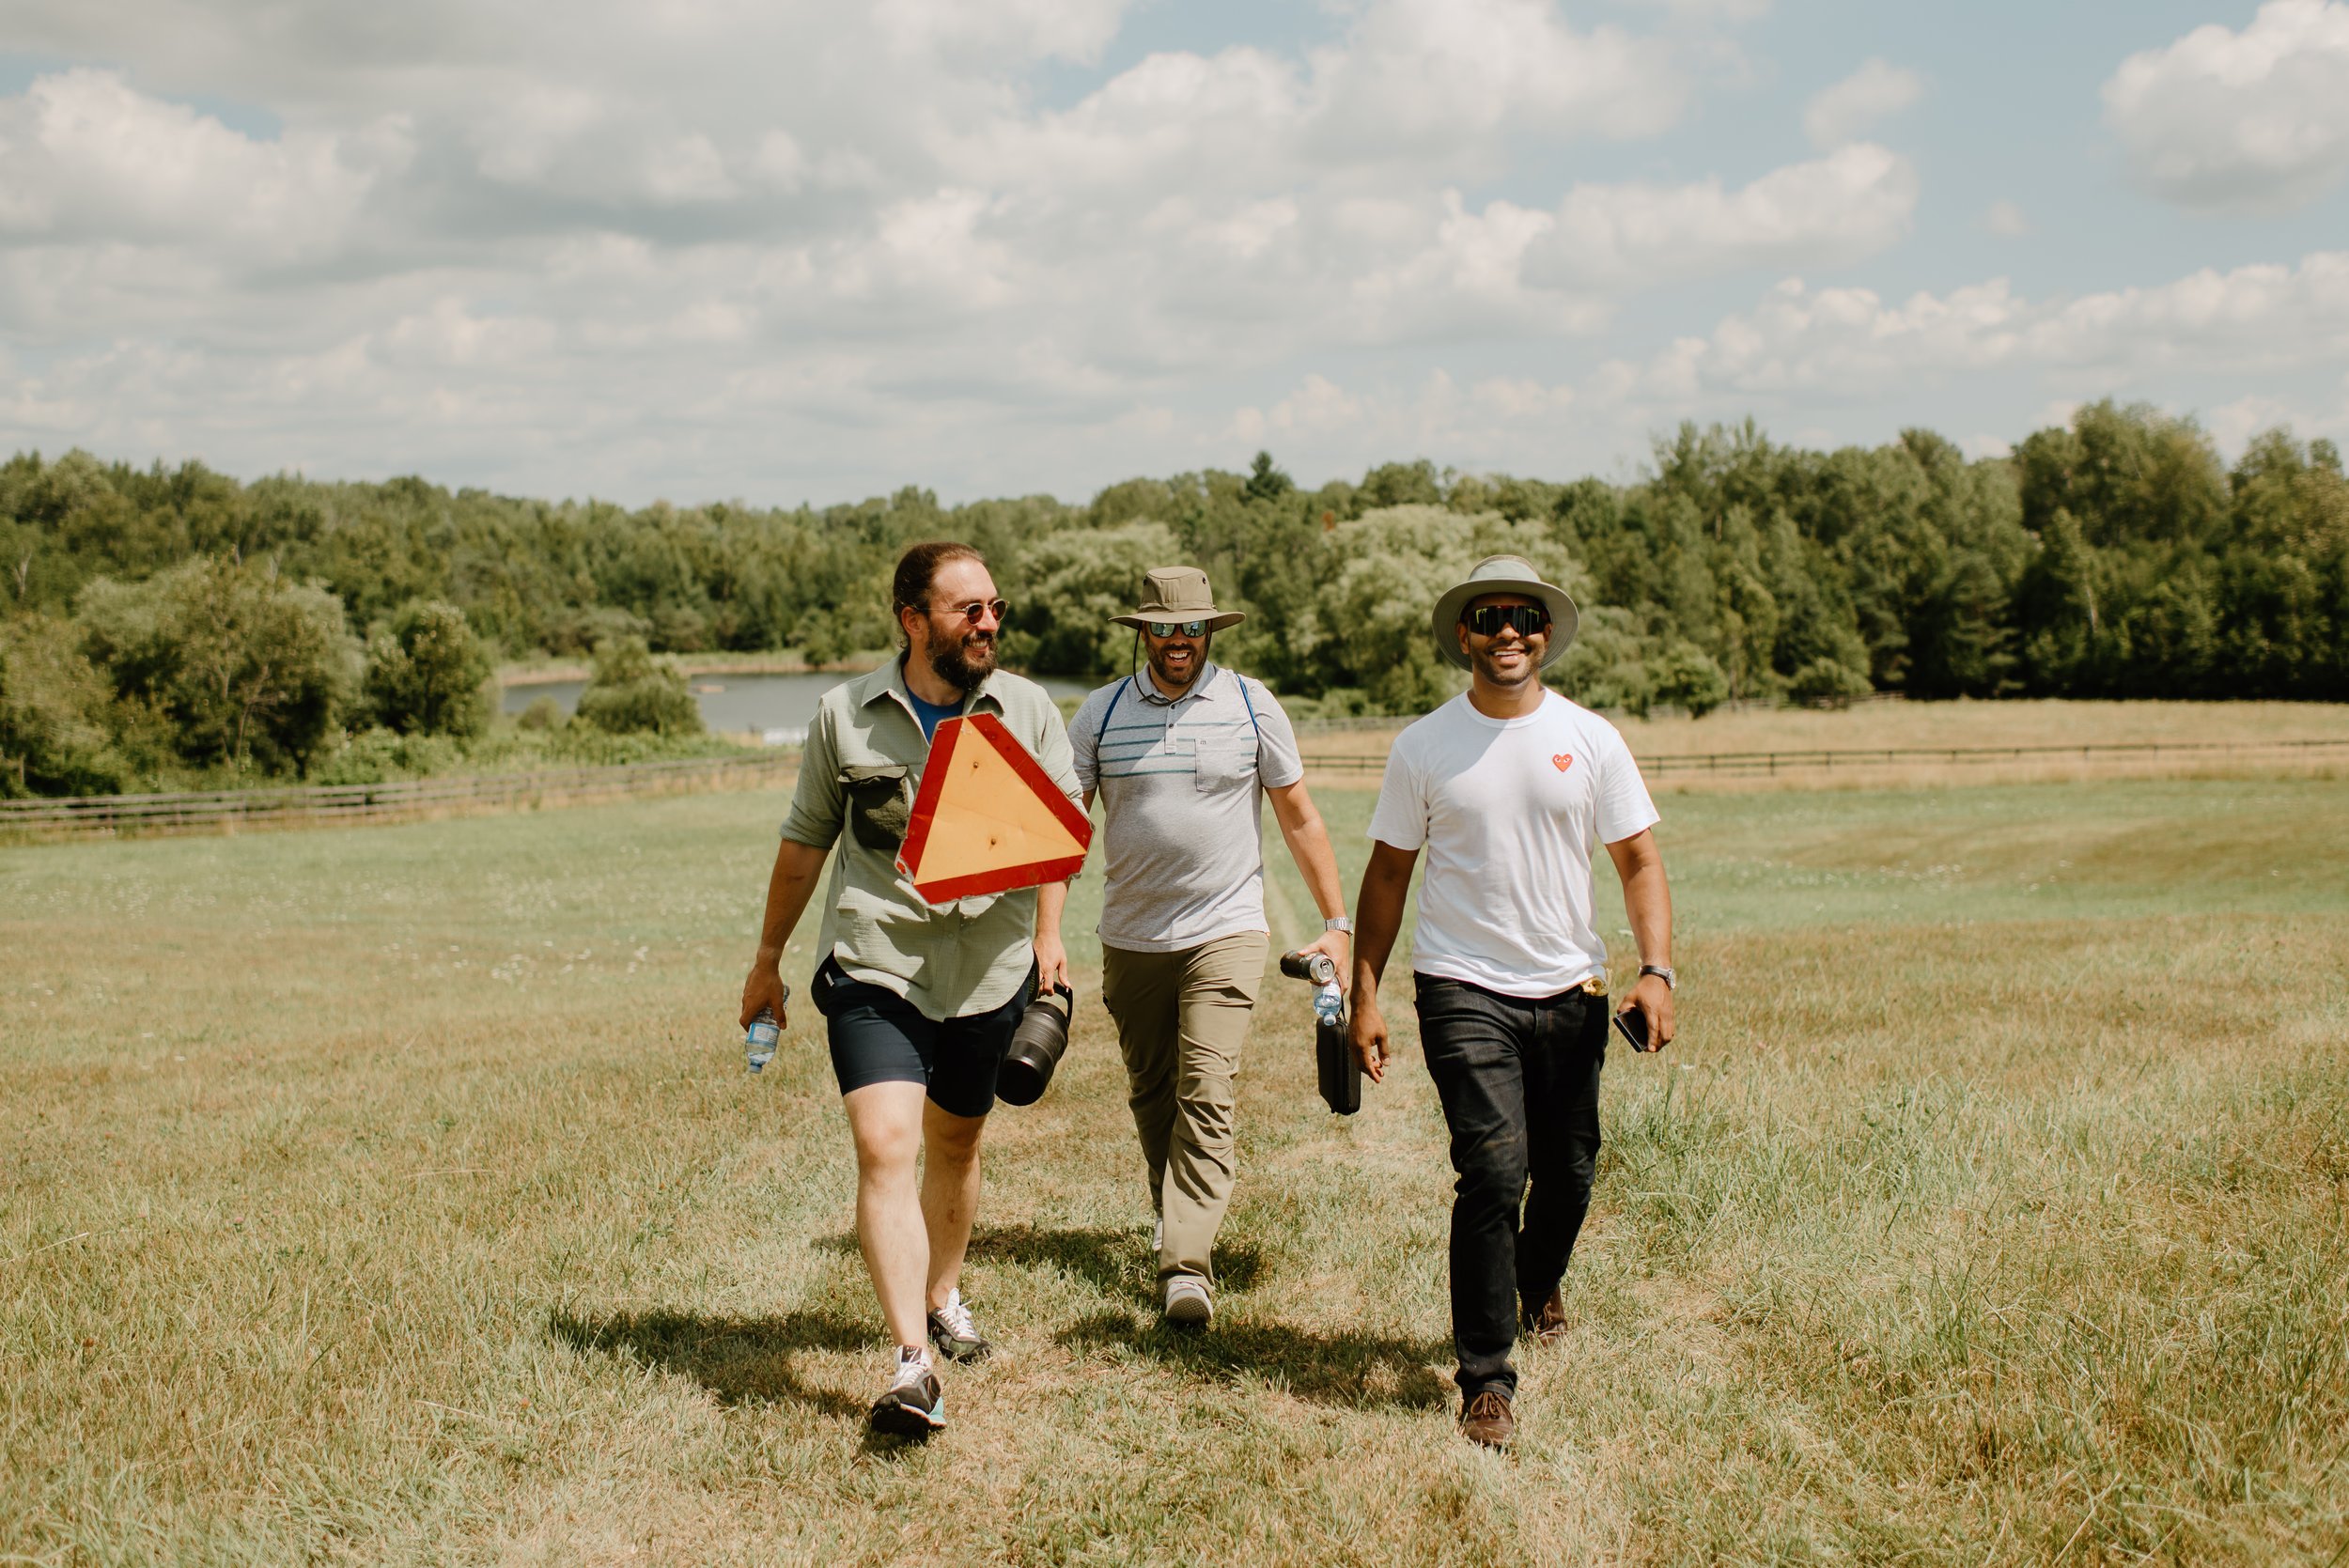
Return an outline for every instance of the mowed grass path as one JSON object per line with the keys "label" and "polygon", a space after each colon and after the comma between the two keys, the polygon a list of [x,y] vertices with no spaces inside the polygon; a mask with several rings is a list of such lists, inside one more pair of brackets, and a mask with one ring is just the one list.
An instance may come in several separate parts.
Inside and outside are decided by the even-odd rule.
{"label": "mowed grass path", "polygon": [[[1079,1037],[1047,1101],[997,1116],[969,1290],[1003,1355],[949,1379],[950,1430],[921,1450],[871,1444],[861,1427],[884,1353],[849,1229],[852,1169],[818,1021],[802,1010],[766,1076],[747,1077],[731,1020],[782,801],[736,794],[381,829],[0,850],[0,1560],[1356,1562],[2326,1560],[2349,1540],[2349,791],[2331,782],[2126,784],[1660,799],[1681,920],[1683,1042],[1663,1058],[1610,1055],[1601,1186],[1568,1285],[1568,1343],[1527,1353],[1519,1450],[1492,1457],[1454,1436],[1443,1254],[1450,1172],[1398,971],[1402,1060],[1350,1122],[1318,1112],[1303,988],[1269,981],[1243,1080],[1241,1191],[1224,1235],[1219,1324],[1195,1339],[1157,1328],[1147,1281],[1147,1207],[1088,939]],[[1323,789],[1352,888],[1371,796]],[[1089,931],[1098,880],[1085,880],[1069,927]],[[1283,862],[1280,906],[1310,908]]]}

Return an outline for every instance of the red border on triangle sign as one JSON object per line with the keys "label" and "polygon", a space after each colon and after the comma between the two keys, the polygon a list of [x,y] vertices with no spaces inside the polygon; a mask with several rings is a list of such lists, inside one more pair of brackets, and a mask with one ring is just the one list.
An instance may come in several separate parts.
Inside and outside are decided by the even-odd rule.
{"label": "red border on triangle sign", "polygon": [[[1091,817],[1065,794],[995,714],[981,713],[941,720],[934,735],[896,865],[925,900],[936,907],[962,897],[1000,893],[1070,878],[1081,869],[1092,834]],[[990,745],[1078,842],[1079,852],[1071,856],[925,883],[916,871],[926,851],[956,747],[975,740]]]}

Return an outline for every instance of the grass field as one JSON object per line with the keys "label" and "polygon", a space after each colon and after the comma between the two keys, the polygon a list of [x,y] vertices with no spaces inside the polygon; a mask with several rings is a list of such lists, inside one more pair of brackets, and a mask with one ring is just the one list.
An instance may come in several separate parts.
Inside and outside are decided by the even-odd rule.
{"label": "grass field", "polygon": [[[1601,1185],[1567,1287],[1568,1343],[1527,1353],[1519,1450],[1475,1452],[1453,1435],[1442,1250],[1448,1188],[1440,1120],[1412,1044],[1357,1119],[1317,1113],[1303,988],[1271,982],[1242,1084],[1242,1188],[1223,1238],[1221,1315],[1197,1339],[1156,1327],[1146,1281],[1147,1213],[1106,1017],[1087,996],[1070,1062],[1042,1105],[997,1117],[969,1291],[1003,1355],[949,1381],[950,1431],[918,1451],[868,1443],[859,1419],[882,1369],[878,1322],[848,1228],[853,1171],[819,1033],[801,1014],[766,1076],[745,1076],[731,1019],[781,801],[728,794],[406,827],[0,850],[0,1560],[1349,1562],[2349,1561],[2349,789],[2283,779],[1662,798],[1680,921],[1683,1039],[1665,1058],[1610,1058]],[[1321,790],[1353,883],[1370,796]],[[1280,908],[1307,907],[1283,866]],[[1089,878],[1069,924],[1090,930]]]}

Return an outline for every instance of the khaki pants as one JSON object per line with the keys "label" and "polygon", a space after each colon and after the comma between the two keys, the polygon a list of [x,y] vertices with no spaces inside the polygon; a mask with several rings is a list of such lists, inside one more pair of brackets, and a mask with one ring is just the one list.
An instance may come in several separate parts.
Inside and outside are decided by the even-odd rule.
{"label": "khaki pants", "polygon": [[1231,1197],[1236,1174],[1233,1120],[1239,1053],[1262,981],[1268,947],[1268,933],[1246,931],[1178,952],[1143,953],[1104,947],[1103,998],[1117,1025],[1129,1079],[1130,1104],[1145,1161],[1153,1205],[1163,1220],[1164,1237],[1158,1261],[1159,1279],[1187,1274],[1212,1281],[1211,1249]]}

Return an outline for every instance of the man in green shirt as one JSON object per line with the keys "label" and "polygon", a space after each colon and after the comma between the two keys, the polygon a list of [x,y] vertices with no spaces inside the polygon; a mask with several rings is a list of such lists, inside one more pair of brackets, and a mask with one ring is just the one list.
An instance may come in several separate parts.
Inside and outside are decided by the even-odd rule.
{"label": "man in green shirt", "polygon": [[817,706],[768,892],[759,946],[742,994],[744,1027],[765,1007],[786,1022],[780,959],[837,842],[810,995],[822,1015],[858,1159],[857,1227],[862,1250],[894,1345],[891,1385],[870,1412],[876,1429],[918,1437],[945,1424],[935,1357],[972,1362],[989,1351],[957,1289],[980,1187],[979,1142],[1009,1038],[1037,985],[1066,984],[1067,963],[1059,932],[1065,884],[967,897],[931,908],[894,865],[936,725],[952,714],[993,712],[1069,797],[1079,795],[1068,738],[1055,705],[1035,684],[996,668],[996,637],[1006,609],[978,551],[942,540],[911,547],[898,562],[893,591],[903,646],[897,660],[827,692]]}

